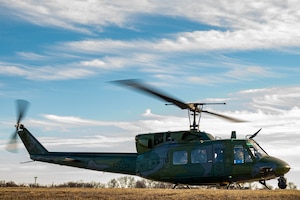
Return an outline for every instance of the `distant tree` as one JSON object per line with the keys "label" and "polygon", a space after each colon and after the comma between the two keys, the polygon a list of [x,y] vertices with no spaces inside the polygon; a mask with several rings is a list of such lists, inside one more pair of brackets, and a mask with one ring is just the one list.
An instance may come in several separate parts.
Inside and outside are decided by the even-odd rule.
{"label": "distant tree", "polygon": [[116,179],[114,178],[110,180],[107,184],[107,187],[112,188],[135,188],[136,186],[136,182],[134,178],[135,177],[129,176],[124,176],[120,177]]}
{"label": "distant tree", "polygon": [[105,184],[103,184],[96,182],[88,182],[86,183],[82,181],[75,182],[71,181],[69,182],[57,185],[53,185],[53,183],[51,187],[60,187],[64,188],[62,187],[73,188],[104,188],[105,186]]}
{"label": "distant tree", "polygon": [[147,186],[146,187],[146,183],[145,179],[141,179],[143,180],[137,180],[136,183],[135,188],[146,188]]}
{"label": "distant tree", "polygon": [[162,182],[153,182],[155,183],[151,185],[153,185],[153,188],[163,188],[161,189],[173,188],[173,186],[174,184]]}
{"label": "distant tree", "polygon": [[0,187],[5,187],[5,182],[6,181],[2,180],[0,182]]}
{"label": "distant tree", "polygon": [[107,187],[110,188],[119,188],[120,187],[118,181],[114,178],[112,179],[107,183]]}
{"label": "distant tree", "polygon": [[88,184],[91,184],[89,185],[93,187],[91,188],[105,188],[105,184],[98,182],[92,182]]}
{"label": "distant tree", "polygon": [[287,184],[287,188],[293,190],[297,190],[297,186],[292,182],[288,182]]}
{"label": "distant tree", "polygon": [[136,182],[136,187],[141,188],[173,188],[173,184],[169,183],[161,182],[154,181],[146,179],[141,179]]}
{"label": "distant tree", "polygon": [[117,181],[118,181],[121,188],[134,188],[136,184],[136,182],[134,178],[135,177],[129,176],[124,176],[117,179]]}
{"label": "distant tree", "polygon": [[14,181],[10,181],[5,183],[5,187],[18,187],[18,186]]}
{"label": "distant tree", "polygon": [[28,187],[29,185],[25,183],[21,183],[17,185],[20,187]]}
{"label": "distant tree", "polygon": [[[38,184],[32,183],[31,183],[27,186],[34,188],[42,187],[44,187]],[[21,185],[20,187],[22,187]]]}

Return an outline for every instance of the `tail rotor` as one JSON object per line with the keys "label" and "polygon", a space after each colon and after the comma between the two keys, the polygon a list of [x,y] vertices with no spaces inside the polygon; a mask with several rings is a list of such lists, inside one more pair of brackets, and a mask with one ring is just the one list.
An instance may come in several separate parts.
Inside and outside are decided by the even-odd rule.
{"label": "tail rotor", "polygon": [[17,137],[18,131],[21,125],[20,123],[24,118],[28,109],[30,103],[28,101],[24,100],[16,100],[16,107],[17,121],[16,126],[15,124],[16,129],[13,133],[9,142],[6,147],[6,150],[13,153],[17,152]]}

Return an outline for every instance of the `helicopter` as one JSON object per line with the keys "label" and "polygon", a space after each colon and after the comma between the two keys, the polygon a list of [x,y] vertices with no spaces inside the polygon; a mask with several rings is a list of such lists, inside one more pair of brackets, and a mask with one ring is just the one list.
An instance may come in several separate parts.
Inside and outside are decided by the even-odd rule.
{"label": "helicopter", "polygon": [[174,184],[174,188],[179,185],[216,185],[229,187],[230,185],[257,181],[267,188],[266,181],[278,177],[278,187],[284,190],[287,186],[287,181],[284,175],[290,170],[290,166],[284,161],[269,155],[254,139],[261,129],[243,139],[237,139],[235,130],[231,132],[231,138],[225,139],[216,138],[209,133],[200,130],[199,124],[202,112],[234,122],[244,122],[246,121],[202,109],[206,105],[221,104],[219,103],[185,103],[138,80],[132,79],[128,80],[123,80],[113,81],[113,83],[130,88],[168,102],[166,105],[174,105],[184,110],[188,110],[190,125],[190,129],[181,131],[168,131],[152,133],[139,134],[135,136],[136,153],[77,152],[49,152],[30,132],[21,122],[25,115],[29,104],[27,100],[17,100],[17,119],[16,128],[6,149],[12,152],[16,147],[17,134],[20,137],[32,160],[92,170],[130,175],[134,175],[151,180],[170,183]]}

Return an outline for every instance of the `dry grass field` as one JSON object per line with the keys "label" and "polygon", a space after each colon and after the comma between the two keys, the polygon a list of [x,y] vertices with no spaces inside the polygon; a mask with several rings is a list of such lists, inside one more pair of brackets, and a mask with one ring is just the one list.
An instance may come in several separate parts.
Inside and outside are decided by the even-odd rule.
{"label": "dry grass field", "polygon": [[147,200],[166,199],[174,200],[177,199],[203,199],[207,200],[218,199],[228,199],[251,200],[255,199],[276,200],[296,200],[300,199],[300,190],[270,190],[272,191],[264,190],[218,190],[208,189],[204,190],[198,189],[127,189],[98,189],[76,188],[0,188],[0,199],[11,199],[15,200],[34,199],[57,199],[61,200],[70,199],[110,199],[126,200],[139,199]]}

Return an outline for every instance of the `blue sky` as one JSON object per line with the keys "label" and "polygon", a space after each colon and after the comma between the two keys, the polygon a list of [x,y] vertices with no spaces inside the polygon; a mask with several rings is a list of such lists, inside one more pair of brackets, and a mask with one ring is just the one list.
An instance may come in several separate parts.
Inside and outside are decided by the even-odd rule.
{"label": "blue sky", "polygon": [[[271,155],[285,159],[292,167],[287,179],[300,187],[299,143],[300,139],[300,86],[299,82],[300,26],[299,3],[291,1],[280,2],[266,1],[259,2],[245,1],[133,1],[129,3],[122,1],[82,1],[62,2],[50,1],[45,2],[21,1],[0,1],[0,103],[1,107],[0,118],[0,179],[31,182],[34,176],[41,177],[37,180],[44,184],[66,182],[71,180],[98,181],[104,182],[117,175],[89,171],[40,163],[19,164],[29,159],[27,154],[21,143],[19,154],[10,154],[3,149],[14,128],[15,118],[14,99],[25,99],[31,102],[30,109],[24,123],[29,129],[49,150],[72,151],[97,151],[134,152],[134,136],[139,133],[170,130],[183,130],[189,128],[185,112],[171,106],[165,107],[163,102],[111,84],[112,80],[138,78],[187,102],[227,102],[226,106],[207,107],[209,110],[248,120],[248,123],[236,124],[203,115],[201,129],[225,138],[229,137],[231,130],[236,130],[241,138],[263,128],[257,139]],[[53,174],[49,180],[49,173]]]}

